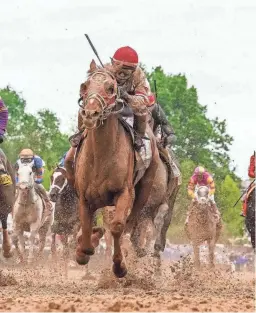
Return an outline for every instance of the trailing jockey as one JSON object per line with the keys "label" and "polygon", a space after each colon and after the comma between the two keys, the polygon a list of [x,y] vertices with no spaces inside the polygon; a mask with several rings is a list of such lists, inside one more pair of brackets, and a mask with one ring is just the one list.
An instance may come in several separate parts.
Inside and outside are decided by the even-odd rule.
{"label": "trailing jockey", "polygon": [[[218,218],[219,222],[220,220],[220,213],[216,205],[214,198],[215,189],[215,185],[214,181],[212,177],[206,170],[206,169],[201,166],[199,166],[195,168],[194,172],[189,181],[188,186],[188,194],[191,199],[192,197],[192,205],[194,205],[197,201],[197,195],[195,191],[196,187],[199,186],[205,186],[209,188],[209,198],[211,202],[211,207],[214,213]],[[185,224],[187,224],[189,216],[189,211],[187,217]]]}
{"label": "trailing jockey", "polygon": [[[156,123],[162,125],[165,133],[165,139],[166,143],[172,143],[174,134],[160,105],[155,103],[155,97],[151,92],[149,83],[144,72],[138,65],[139,61],[137,52],[130,47],[126,46],[118,49],[114,54],[110,64],[106,64],[104,67],[115,76],[119,89],[119,95],[127,104],[132,110],[134,114],[134,128],[136,132],[135,141],[135,147],[138,151],[143,145],[142,137],[144,139],[146,126],[148,120],[148,113],[151,111]],[[70,138],[72,148],[68,152],[65,159],[65,167],[67,171],[67,175],[69,182],[74,183],[74,169],[73,167],[75,151],[77,146],[80,141],[84,129],[82,126],[82,119],[79,113],[78,116],[78,128],[79,132]]]}
{"label": "trailing jockey", "polygon": [[0,143],[3,143],[4,139],[4,134],[5,134],[8,122],[8,110],[4,103],[4,102],[0,96]]}
{"label": "trailing jockey", "polygon": [[49,198],[47,193],[43,185],[42,184],[43,180],[44,168],[45,164],[41,157],[38,157],[40,156],[34,154],[34,152],[30,149],[24,149],[19,153],[19,158],[16,162],[15,166],[16,174],[16,183],[18,183],[18,177],[17,172],[21,164],[28,164],[32,168],[35,173],[35,187],[38,192],[42,197],[45,202],[46,206],[45,211],[46,216],[52,212],[52,205]]}
{"label": "trailing jockey", "polygon": [[65,160],[67,153],[68,152],[65,152],[60,161],[58,164],[59,167],[63,167],[64,169]]}
{"label": "trailing jockey", "polygon": [[[247,208],[248,200],[248,199],[250,195],[256,187],[255,183],[254,183],[250,185],[250,186],[246,192],[242,199],[243,201],[243,206],[242,211],[240,214],[241,216],[246,217]],[[253,154],[250,158],[250,162],[248,170],[248,176],[251,178],[256,178],[256,161],[255,154]]]}

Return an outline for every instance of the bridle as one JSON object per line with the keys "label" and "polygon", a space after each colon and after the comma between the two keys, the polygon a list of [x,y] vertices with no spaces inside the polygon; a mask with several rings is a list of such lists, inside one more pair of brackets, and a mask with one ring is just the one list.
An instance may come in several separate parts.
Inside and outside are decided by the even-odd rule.
{"label": "bridle", "polygon": [[[117,114],[121,112],[124,108],[124,102],[120,97],[119,91],[117,87],[115,92],[115,89],[113,93],[110,98],[103,89],[103,91],[107,95],[103,96],[98,92],[91,92],[87,94],[81,95],[81,96],[78,101],[78,104],[82,110],[84,110],[86,115],[86,113],[85,109],[88,103],[91,99],[98,100],[96,101],[100,104],[101,110],[99,116],[92,127],[86,127],[84,128],[91,129],[95,129],[103,125],[104,120],[106,120],[110,114]],[[99,69],[90,74],[90,75],[88,80],[92,80],[93,81],[96,75],[99,74],[104,75],[107,79],[107,75],[108,75],[116,82],[114,75],[110,72],[106,70]],[[119,109],[115,111],[113,110],[116,106],[116,105],[121,103],[122,105],[121,109]],[[80,102],[82,101],[84,102],[81,106]],[[113,101],[114,102],[109,103],[109,101]]]}
{"label": "bridle", "polygon": [[[54,183],[55,178],[53,181],[53,184],[51,184],[50,191],[54,188],[57,188],[59,191],[59,193],[66,187],[67,183],[67,179],[66,177],[64,183],[61,188],[60,186],[59,186]],[[65,171],[66,173],[66,169],[63,167],[59,167],[56,169],[61,169]],[[62,175],[64,174],[60,171],[59,174]]]}

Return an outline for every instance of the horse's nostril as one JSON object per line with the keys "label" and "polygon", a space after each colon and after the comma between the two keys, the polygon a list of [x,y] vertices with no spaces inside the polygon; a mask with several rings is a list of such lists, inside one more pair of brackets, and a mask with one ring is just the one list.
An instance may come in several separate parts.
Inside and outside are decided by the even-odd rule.
{"label": "horse's nostril", "polygon": [[97,117],[99,114],[99,112],[95,111],[92,115],[93,117]]}

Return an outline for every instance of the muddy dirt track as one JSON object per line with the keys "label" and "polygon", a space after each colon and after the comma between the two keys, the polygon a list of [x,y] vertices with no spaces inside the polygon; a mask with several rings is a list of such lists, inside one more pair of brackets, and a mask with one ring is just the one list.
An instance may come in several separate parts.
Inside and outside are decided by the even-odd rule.
{"label": "muddy dirt track", "polygon": [[[164,264],[161,276],[155,275],[152,269],[152,262],[150,258],[144,258],[136,264],[130,265],[129,272],[126,278],[119,280],[115,279],[110,271],[110,267],[103,269],[98,260],[96,264],[92,257],[90,268],[91,279],[82,278],[86,271],[81,267],[70,270],[66,279],[60,264],[50,263],[44,266],[25,268],[4,268],[0,274],[1,295],[0,300],[0,311],[42,311],[47,312],[62,311],[66,312],[83,311],[188,311],[241,311],[254,312],[254,273],[250,272],[233,274],[224,269],[216,269],[210,273],[205,267],[201,272],[196,272],[189,261],[180,262],[176,265]],[[105,263],[102,258],[100,263]]]}

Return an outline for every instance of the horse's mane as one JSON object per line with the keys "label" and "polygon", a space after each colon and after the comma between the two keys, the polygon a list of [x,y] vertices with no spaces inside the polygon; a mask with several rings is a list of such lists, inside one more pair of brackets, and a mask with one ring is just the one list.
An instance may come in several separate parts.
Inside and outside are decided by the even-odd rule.
{"label": "horse's mane", "polygon": [[114,74],[110,72],[107,68],[102,67],[98,67],[97,65],[97,68],[93,70],[91,69],[90,68],[87,72],[87,80],[95,74],[98,73],[100,74],[101,73],[107,74],[113,78],[111,79],[115,79]]}

